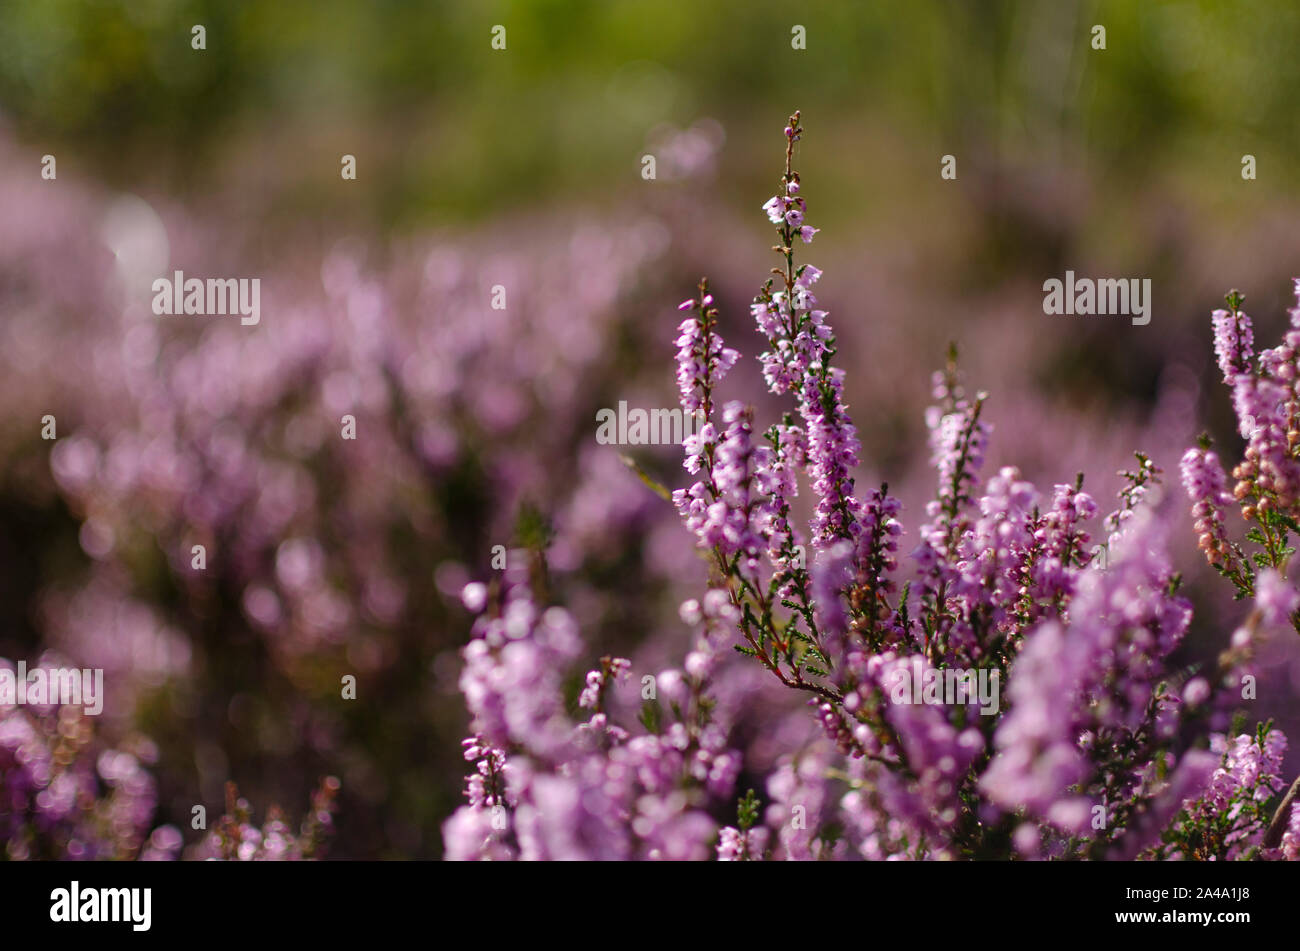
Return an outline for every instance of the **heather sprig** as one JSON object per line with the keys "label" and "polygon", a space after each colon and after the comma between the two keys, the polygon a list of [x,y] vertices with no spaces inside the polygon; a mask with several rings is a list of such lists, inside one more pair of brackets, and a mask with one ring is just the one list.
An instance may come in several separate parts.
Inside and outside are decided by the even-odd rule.
{"label": "heather sprig", "polygon": [[991,428],[981,417],[987,394],[979,392],[972,401],[965,397],[957,364],[957,347],[951,344],[945,368],[932,376],[932,394],[937,402],[926,410],[926,424],[930,432],[931,463],[938,473],[937,496],[926,505],[927,522],[919,527],[920,542],[912,556],[921,572],[921,636],[923,651],[931,658],[942,658],[953,650],[967,655],[980,648],[971,638],[978,636],[965,625],[953,635],[951,628],[962,621],[949,602],[949,592],[958,579],[959,545],[971,525],[971,515]]}
{"label": "heather sprig", "polygon": [[[655,679],[657,694],[636,735],[612,722],[605,708],[609,692],[630,676],[630,660],[606,657],[588,676],[578,707],[594,711],[587,722],[572,722],[562,708],[560,676],[582,648],[571,616],[559,607],[537,608],[526,568],[508,570],[499,606],[488,605],[475,594],[465,599],[480,610],[473,639],[464,651],[468,665],[460,683],[473,716],[474,735],[465,741],[465,756],[478,765],[467,781],[466,802],[444,825],[448,859],[703,859],[714,853],[719,832],[705,807],[732,793],[741,759],[727,747],[728,725],[717,717],[710,686],[738,613],[725,591],[715,590],[682,606],[682,619],[699,633],[682,669],[662,670]],[[522,565],[542,554],[519,552],[515,562]]]}
{"label": "heather sprig", "polygon": [[794,145],[804,135],[798,111],[791,116],[785,130],[785,166],[776,195],[762,206],[778,232],[778,243],[772,248],[782,259],[782,267],[771,269],[781,284],[776,290],[770,278],[755,298],[751,310],[770,347],[760,358],[772,394],[794,393],[804,425],[807,464],[812,488],[818,500],[811,528],[812,542],[819,545],[836,538],[854,539],[859,504],[853,493],[852,469],[857,465],[860,442],[843,400],[844,371],[830,364],[836,352],[833,332],[811,289],[823,274],[817,266],[795,262],[795,236],[810,244],[817,230],[805,224],[806,200],[802,195],[799,175],[793,168]]}
{"label": "heather sprig", "polygon": [[259,826],[253,820],[253,811],[249,802],[240,796],[236,784],[230,781],[226,787],[226,810],[201,848],[202,857],[227,861],[301,861],[321,858],[332,827],[340,781],[333,777],[325,777],[312,795],[310,806],[297,832],[288,824],[281,809],[274,805],[268,808],[264,822]]}
{"label": "heather sprig", "polygon": [[1244,556],[1239,546],[1228,539],[1223,510],[1234,501],[1226,488],[1227,477],[1216,453],[1211,450],[1208,436],[1203,436],[1199,445],[1187,450],[1181,462],[1182,481],[1192,504],[1192,514],[1199,547],[1205,554],[1208,562],[1236,585],[1238,598],[1253,594],[1253,576],[1250,563]]}
{"label": "heather sprig", "polygon": [[1212,314],[1215,354],[1225,384],[1231,384],[1238,375],[1248,373],[1253,354],[1253,329],[1250,319],[1240,309],[1244,299],[1240,293],[1234,290],[1229,292],[1226,298],[1230,310],[1217,309]]}
{"label": "heather sprig", "polygon": [[768,838],[768,829],[755,825],[759,820],[759,802],[753,789],[749,789],[746,794],[737,802],[737,825],[733,827],[724,827],[720,832],[717,852],[719,861],[753,861],[762,859],[767,848]]}
{"label": "heather sprig", "polygon": [[718,312],[708,288],[707,278],[699,282],[697,297],[682,302],[677,310],[692,313],[679,324],[677,360],[677,379],[682,405],[687,412],[702,413],[705,423],[712,418],[713,402],[712,397],[713,391],[738,359],[737,351],[723,346],[722,338],[716,332]]}
{"label": "heather sprig", "polygon": [[1124,530],[1126,523],[1131,519],[1141,503],[1152,488],[1161,484],[1162,470],[1143,452],[1137,451],[1133,454],[1139,465],[1133,470],[1119,470],[1118,474],[1123,478],[1124,484],[1119,493],[1119,506],[1106,517],[1103,524],[1108,536],[1104,557],[1109,557],[1110,547],[1114,545]]}
{"label": "heather sprig", "polygon": [[[1253,355],[1254,335],[1251,318],[1242,310],[1244,295],[1233,289],[1225,297],[1229,309],[1212,312],[1216,354],[1225,382],[1231,390],[1240,436],[1247,442],[1242,459],[1232,470],[1233,485],[1229,492],[1227,477],[1207,435],[1183,455],[1182,480],[1190,500],[1199,545],[1210,565],[1232,582],[1237,599],[1254,598],[1262,572],[1269,572],[1269,590],[1275,602],[1293,589],[1285,576],[1296,549],[1291,541],[1300,534],[1300,328],[1297,324],[1300,308],[1292,309],[1292,322],[1280,345]],[[1253,546],[1249,551],[1230,538],[1224,512],[1234,502],[1248,527],[1243,538]],[[1300,634],[1300,614],[1290,617],[1291,626]]]}
{"label": "heather sprig", "polygon": [[589,671],[585,679],[585,685],[579,700],[579,707],[592,710],[594,715],[603,714],[605,696],[614,681],[626,681],[629,676],[631,662],[625,658],[613,658],[606,656],[601,658],[599,669]]}
{"label": "heather sprig", "polygon": [[1274,814],[1269,804],[1274,802],[1283,785],[1281,774],[1282,758],[1287,746],[1286,737],[1268,723],[1260,724],[1254,734],[1242,734],[1232,738],[1217,733],[1211,737],[1210,748],[1221,760],[1199,795],[1186,799],[1160,844],[1153,847],[1147,857],[1165,859],[1227,860],[1253,857]]}

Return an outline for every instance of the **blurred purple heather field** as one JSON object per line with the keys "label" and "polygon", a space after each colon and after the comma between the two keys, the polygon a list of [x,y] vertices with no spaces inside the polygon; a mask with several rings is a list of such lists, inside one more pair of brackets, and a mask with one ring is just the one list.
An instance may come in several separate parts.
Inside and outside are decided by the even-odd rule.
{"label": "blurred purple heather field", "polygon": [[[9,859],[577,859],[1298,858],[1300,815],[1277,807],[1300,768],[1300,624],[1290,549],[1300,521],[1300,180],[1289,114],[1300,66],[1255,55],[1247,78],[1216,73],[1214,36],[1227,14],[1009,2],[989,18],[928,3],[892,18],[845,3],[807,14],[808,49],[791,48],[791,13],[767,1],[711,11],[559,2],[494,10],[247,12],[203,2],[184,17],[117,4],[0,12],[0,692],[0,856]],[[1078,276],[1151,280],[1151,320],[1045,313],[1044,281]],[[261,317],[157,313],[156,280],[257,279]],[[103,670],[103,709],[5,697],[3,674],[19,666]],[[678,409],[683,399],[710,424],[683,445],[597,439],[602,409]],[[999,675],[999,707],[889,699],[915,665]],[[1279,59],[1300,17],[1278,2],[1240,39]],[[190,48],[190,21],[208,23],[208,50]],[[1109,48],[1089,49],[1091,23],[1108,24]],[[446,55],[434,64],[418,40],[438,34]]]}

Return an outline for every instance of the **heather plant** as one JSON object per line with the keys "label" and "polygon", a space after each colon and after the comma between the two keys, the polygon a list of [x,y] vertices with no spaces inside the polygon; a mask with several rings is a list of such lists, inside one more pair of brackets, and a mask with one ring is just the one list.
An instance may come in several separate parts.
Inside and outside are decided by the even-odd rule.
{"label": "heather plant", "polygon": [[287,822],[281,809],[277,805],[268,808],[264,823],[260,827],[254,822],[251,804],[239,795],[236,784],[228,782],[226,792],[226,810],[199,850],[198,858],[232,861],[296,861],[316,859],[322,856],[333,825],[336,798],[340,785],[336,777],[325,777],[312,795],[310,806],[297,833]]}
{"label": "heather plant", "polygon": [[[97,735],[95,719],[78,706],[53,703],[23,704],[0,702],[0,858],[11,860],[44,859],[175,859],[182,843],[179,831],[168,825],[149,832],[157,799],[157,785],[147,766],[156,761],[158,750],[150,740],[137,735],[114,747]],[[0,663],[12,671],[12,665],[0,659]]]}
{"label": "heather plant", "polygon": [[[577,704],[566,702],[564,673],[584,652],[569,612],[542,604],[545,552],[539,545],[498,583],[467,585],[462,600],[477,615],[461,681],[473,732],[465,741],[467,803],[446,824],[447,857],[503,859],[956,859],[1295,858],[1300,812],[1280,797],[1285,736],[1268,722],[1246,731],[1238,704],[1253,696],[1251,665],[1263,637],[1294,618],[1298,597],[1284,577],[1297,494],[1295,346],[1279,348],[1249,371],[1249,325],[1237,307],[1216,319],[1221,366],[1236,388],[1238,412],[1254,419],[1236,493],[1260,551],[1248,563],[1224,535],[1225,477],[1207,449],[1189,451],[1182,465],[1203,550],[1255,606],[1212,665],[1187,669],[1174,663],[1193,613],[1167,554],[1168,527],[1150,502],[1162,470],[1141,452],[1094,546],[1099,506],[1079,477],[1043,493],[1010,465],[988,474],[983,465],[992,434],[983,391],[968,396],[954,350],[932,381],[934,404],[926,415],[936,485],[908,558],[900,557],[901,505],[885,485],[862,492],[854,482],[861,445],[847,405],[835,333],[813,290],[823,273],[795,253],[817,236],[793,157],[804,130],[796,112],[785,127],[785,162],[776,193],[762,206],[775,230],[779,263],[753,300],[751,315],[767,347],[758,358],[768,390],[790,407],[765,428],[750,405],[721,399],[717,390],[740,356],[720,339],[720,310],[706,280],[680,308],[675,375],[683,409],[705,421],[682,445],[692,483],[669,496],[705,559],[708,589],[680,609],[696,643],[678,668],[637,677],[631,660],[606,658],[588,673]],[[774,732],[789,747],[765,758],[745,735],[735,699],[744,666],[803,699],[821,736],[811,739],[784,721]],[[639,724],[617,725],[608,708],[627,690],[640,690]],[[736,801],[737,779],[766,772],[766,810],[752,788]]]}

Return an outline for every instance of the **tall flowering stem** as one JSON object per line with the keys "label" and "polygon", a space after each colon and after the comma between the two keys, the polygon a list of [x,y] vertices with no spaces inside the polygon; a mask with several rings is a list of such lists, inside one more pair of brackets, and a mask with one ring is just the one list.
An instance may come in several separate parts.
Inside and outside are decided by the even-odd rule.
{"label": "tall flowering stem", "polygon": [[[700,281],[698,297],[681,303],[679,310],[693,312],[678,328],[677,376],[683,409],[705,413],[700,432],[684,441],[685,468],[701,478],[688,488],[675,490],[671,496],[687,526],[711,555],[719,584],[728,592],[740,617],[743,642],[737,649],[759,659],[783,684],[826,697],[836,696],[833,688],[813,678],[826,674],[834,663],[819,637],[808,593],[807,575],[797,551],[796,535],[789,524],[789,500],[794,490],[793,469],[804,454],[799,432],[787,424],[769,430],[767,446],[754,439],[753,410],[734,400],[723,407],[720,434],[712,418],[714,388],[735,362],[735,351],[725,347],[716,331],[717,312],[705,280]],[[766,552],[778,571],[765,573],[759,557]],[[792,607],[796,615],[785,620],[776,615],[781,606]]]}
{"label": "tall flowering stem", "polygon": [[777,193],[763,206],[771,222],[776,225],[780,242],[772,249],[783,258],[783,267],[771,269],[783,286],[775,292],[770,279],[754,300],[753,310],[760,330],[768,339],[771,349],[761,357],[770,390],[776,394],[794,392],[804,423],[810,479],[818,500],[812,526],[812,542],[820,546],[838,538],[853,540],[857,534],[856,523],[861,505],[853,494],[852,468],[857,465],[860,443],[843,401],[844,370],[830,366],[835,353],[835,340],[824,310],[816,309],[817,300],[810,288],[821,276],[821,270],[809,264],[796,265],[794,251],[796,237],[809,244],[818,230],[805,223],[806,202],[802,195],[799,175],[793,168],[794,145],[803,135],[798,111],[791,116],[785,130],[785,167]]}
{"label": "tall flowering stem", "polygon": [[969,655],[980,647],[963,633],[953,642],[950,629],[960,621],[960,613],[949,604],[948,595],[956,580],[959,542],[971,526],[969,512],[973,504],[991,428],[981,417],[987,395],[980,391],[972,401],[965,397],[957,367],[957,349],[954,343],[949,348],[946,367],[933,375],[933,395],[938,402],[927,410],[926,423],[930,430],[931,463],[938,473],[937,497],[927,504],[927,514],[932,520],[920,527],[920,544],[913,555],[922,571],[921,602],[925,610],[921,619],[921,636],[924,653],[934,661],[956,650]]}

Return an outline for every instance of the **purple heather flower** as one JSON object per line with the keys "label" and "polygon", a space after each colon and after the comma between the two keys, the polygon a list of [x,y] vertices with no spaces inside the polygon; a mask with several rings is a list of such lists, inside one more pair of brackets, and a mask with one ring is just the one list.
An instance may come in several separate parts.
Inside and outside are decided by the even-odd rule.
{"label": "purple heather flower", "polygon": [[1033,485],[1021,479],[1019,469],[1004,466],[988,483],[987,494],[979,500],[980,515],[961,541],[961,575],[953,593],[961,595],[988,612],[989,621],[997,627],[1005,620],[1021,597],[1021,590],[1036,542],[1028,520],[1038,505],[1037,492]]}
{"label": "purple heather flower", "polygon": [[828,818],[830,782],[826,774],[830,765],[826,751],[819,748],[805,752],[796,763],[791,757],[784,758],[766,785],[772,800],[766,815],[768,826],[775,828],[778,844],[777,857],[786,860],[802,860],[829,857],[823,843],[818,838],[822,823]]}
{"label": "purple heather flower", "polygon": [[1239,432],[1242,437],[1254,441],[1261,432],[1271,429],[1284,431],[1286,422],[1280,408],[1287,397],[1287,391],[1276,382],[1243,375],[1234,379],[1234,404],[1239,420]]}
{"label": "purple heather flower", "polygon": [[1092,520],[1098,512],[1097,504],[1088,493],[1076,491],[1075,486],[1059,484],[1054,487],[1052,505],[1044,514],[1035,532],[1035,542],[1042,547],[1032,567],[1031,576],[1034,583],[1033,602],[1057,604],[1064,598],[1072,595],[1079,570],[1086,561],[1090,534],[1081,528],[1081,523]]}
{"label": "purple heather flower", "polygon": [[487,604],[487,586],[478,582],[472,582],[464,586],[461,595],[461,599],[464,606],[468,611],[475,613],[481,612]]}
{"label": "purple heather flower", "polygon": [[1153,844],[1174,817],[1196,791],[1203,788],[1214,772],[1217,760],[1213,754],[1194,749],[1185,753],[1167,780],[1156,789],[1146,810],[1137,817],[1120,839],[1118,847],[1110,857],[1122,861],[1132,860],[1144,849]]}
{"label": "purple heather flower", "polygon": [[833,367],[820,382],[812,373],[806,380],[800,403],[807,439],[807,453],[810,482],[818,501],[812,524],[813,544],[824,544],[836,538],[853,538],[852,525],[860,506],[853,494],[852,470],[857,466],[860,447],[856,429],[848,415],[842,400],[844,370]]}
{"label": "purple heather flower", "polygon": [[[702,547],[715,548],[726,557],[741,551],[751,563],[766,546],[758,531],[769,505],[756,484],[756,473],[768,467],[772,456],[771,448],[754,444],[752,436],[752,411],[739,401],[732,401],[723,408],[723,420],[726,428],[717,442],[709,475],[710,483],[697,483],[688,490],[676,490],[673,498],[689,529],[696,534]],[[700,455],[695,445],[687,446],[687,468],[699,468],[695,461]]]}
{"label": "purple heather flower", "polygon": [[1211,697],[1211,689],[1204,677],[1195,677],[1187,682],[1182,691],[1182,701],[1190,707],[1199,706]]}
{"label": "purple heather flower", "polygon": [[1215,354],[1225,383],[1232,383],[1238,375],[1247,372],[1253,355],[1253,332],[1251,320],[1245,313],[1235,313],[1220,309],[1212,313]]}
{"label": "purple heather flower", "polygon": [[1168,593],[1168,569],[1160,526],[1142,509],[1119,542],[1116,559],[1109,570],[1089,569],[1082,574],[1071,606],[1069,628],[1052,619],[1030,631],[1009,675],[1010,712],[1001,719],[995,734],[996,755],[979,783],[992,802],[1010,811],[1025,805],[1033,815],[1051,823],[1061,815],[1060,804],[1081,801],[1079,794],[1067,792],[1089,774],[1088,758],[1076,739],[1083,733],[1103,728],[1123,734],[1141,729],[1164,663],[1181,641],[1191,615],[1186,601]]}
{"label": "purple heather flower", "polygon": [[839,645],[847,630],[848,617],[842,598],[845,587],[853,580],[853,564],[854,546],[849,540],[840,540],[819,552],[811,571],[813,604],[819,628],[825,638],[832,638]]}
{"label": "purple heather flower", "polygon": [[[705,293],[701,303],[692,301],[684,302],[701,309],[701,313],[688,317],[680,323],[676,340],[677,378],[681,404],[686,413],[696,413],[704,409],[707,396],[725,376],[740,356],[734,349],[724,347],[722,339],[714,328],[714,312],[711,307],[713,296]],[[679,310],[690,309],[679,306]]]}
{"label": "purple heather flower", "polygon": [[625,658],[613,658],[608,660],[608,664],[600,669],[589,671],[585,678],[585,685],[578,702],[582,709],[599,710],[601,697],[611,683],[626,680],[630,677],[631,661]]}
{"label": "purple heather flower", "polygon": [[818,281],[822,274],[820,269],[812,265],[805,265],[801,269],[795,283],[797,287],[807,288]]}
{"label": "purple heather flower", "polygon": [[1300,861],[1300,801],[1294,801],[1291,807],[1287,826],[1280,843],[1280,854],[1284,859],[1292,861]]}
{"label": "purple heather flower", "polygon": [[1261,612],[1263,623],[1270,626],[1290,625],[1290,616],[1300,607],[1300,593],[1275,569],[1269,568],[1260,572],[1255,581],[1256,603]]}
{"label": "purple heather flower", "polygon": [[720,830],[717,851],[718,861],[760,860],[767,849],[769,830],[763,827],[757,827],[742,831],[733,827],[725,827]]}
{"label": "purple heather flower", "polygon": [[[1292,455],[1289,437],[1288,403],[1294,396],[1290,384],[1285,386],[1270,379],[1243,374],[1236,378],[1234,386],[1234,405],[1239,421],[1241,435],[1248,440],[1246,461],[1238,471],[1251,494],[1262,497],[1272,495],[1283,509],[1289,508],[1300,494],[1300,465]],[[1239,486],[1238,493],[1245,491]]]}
{"label": "purple heather flower", "polygon": [[[1180,832],[1189,828],[1210,827],[1218,830],[1212,835],[1201,834],[1202,848],[1209,846],[1212,841],[1218,843],[1219,853],[1195,856],[1202,858],[1239,858],[1257,844],[1267,823],[1260,807],[1282,789],[1281,767],[1287,744],[1285,735],[1273,728],[1261,740],[1255,735],[1243,734],[1231,739],[1223,734],[1212,734],[1210,738],[1210,754],[1199,754],[1210,762],[1201,781],[1183,792],[1183,820],[1176,824],[1175,830]],[[1256,821],[1242,821],[1253,815]]]}
{"label": "purple heather flower", "polygon": [[1226,487],[1227,477],[1215,453],[1198,447],[1186,450],[1181,462],[1182,481],[1192,504],[1192,513],[1199,546],[1211,564],[1223,564],[1230,568],[1235,564],[1232,548],[1227,538],[1224,522],[1224,507],[1233,500]]}

